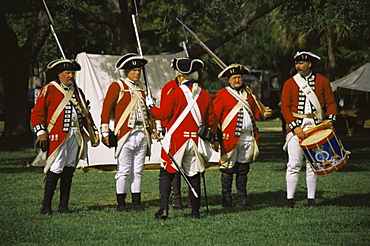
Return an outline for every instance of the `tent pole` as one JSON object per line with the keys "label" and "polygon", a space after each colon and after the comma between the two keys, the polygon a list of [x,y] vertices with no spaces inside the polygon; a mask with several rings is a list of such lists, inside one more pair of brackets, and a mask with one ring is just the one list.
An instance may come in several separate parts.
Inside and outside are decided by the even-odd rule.
{"label": "tent pole", "polygon": [[[345,108],[343,103],[343,106],[338,105],[343,109],[344,113],[344,118],[346,125],[348,133],[350,136],[352,135],[350,131],[349,124],[348,122],[346,109]],[[339,91],[339,87],[337,90],[338,97],[340,101],[341,100],[341,96]]]}

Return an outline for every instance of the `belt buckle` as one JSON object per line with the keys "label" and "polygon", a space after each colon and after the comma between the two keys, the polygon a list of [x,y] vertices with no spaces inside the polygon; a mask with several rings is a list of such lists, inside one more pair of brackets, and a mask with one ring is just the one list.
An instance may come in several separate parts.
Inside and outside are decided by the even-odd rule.
{"label": "belt buckle", "polygon": [[143,122],[141,121],[135,121],[135,125],[143,125]]}

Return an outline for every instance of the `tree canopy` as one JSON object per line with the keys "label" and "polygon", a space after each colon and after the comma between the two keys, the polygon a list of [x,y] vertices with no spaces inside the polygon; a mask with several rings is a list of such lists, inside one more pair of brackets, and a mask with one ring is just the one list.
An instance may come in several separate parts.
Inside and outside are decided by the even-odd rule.
{"label": "tree canopy", "polygon": [[[311,0],[307,1],[279,0],[259,0],[255,1],[237,0],[233,1],[223,0],[174,1],[166,0],[84,0],[78,1],[66,0],[46,1],[54,20],[54,27],[66,56],[73,59],[80,52],[122,55],[128,52],[137,52],[137,47],[131,15],[136,15],[137,25],[144,55],[180,52],[183,48],[180,44],[185,41],[190,55],[204,60],[207,65],[203,71],[207,89],[216,89],[214,82],[220,69],[197,43],[191,35],[185,32],[176,18],[182,19],[217,56],[227,64],[236,62],[258,69],[266,70],[278,78],[280,84],[289,77],[293,66],[292,57],[297,50],[310,50],[322,57],[325,62],[319,64],[318,71],[333,79],[343,76],[369,60],[370,52],[367,42],[369,38],[370,6],[366,1],[348,0]],[[37,63],[43,70],[47,63],[61,56],[60,52],[50,31],[49,23],[42,0],[19,0],[17,1],[2,1],[0,7],[0,48],[3,54],[0,60],[0,82],[4,84],[5,122],[5,130],[0,142],[6,142],[10,136],[19,136],[30,135],[29,122],[29,108],[25,107],[27,103],[27,90],[30,64]],[[18,98],[16,103],[13,98]]]}

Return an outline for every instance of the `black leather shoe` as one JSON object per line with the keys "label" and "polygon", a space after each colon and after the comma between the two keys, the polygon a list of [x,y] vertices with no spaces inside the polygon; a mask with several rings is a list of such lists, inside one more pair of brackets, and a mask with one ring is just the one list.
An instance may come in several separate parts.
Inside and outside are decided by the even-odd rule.
{"label": "black leather shoe", "polygon": [[192,218],[196,219],[200,219],[200,214],[198,213],[193,214],[195,213],[193,213],[189,216]]}
{"label": "black leather shoe", "polygon": [[43,215],[47,215],[48,216],[53,214],[52,210],[49,208],[41,208],[40,214],[41,213]]}
{"label": "black leather shoe", "polygon": [[157,213],[155,213],[155,219],[164,219],[164,220],[168,218],[168,210],[166,209],[159,209]]}
{"label": "black leather shoe", "polygon": [[308,199],[308,201],[307,206],[310,207],[318,208],[319,206],[316,204],[315,199]]}
{"label": "black leather shoe", "polygon": [[116,210],[119,212],[127,212],[128,211],[125,205],[120,205],[122,206],[117,206]]}
{"label": "black leather shoe", "polygon": [[237,206],[246,207],[250,207],[251,205],[248,200],[244,198],[241,198],[237,200],[236,205]]}
{"label": "black leather shoe", "polygon": [[292,199],[288,199],[285,205],[284,206],[284,207],[289,208],[294,208],[294,200]]}
{"label": "black leather shoe", "polygon": [[133,210],[136,211],[145,211],[144,207],[140,204],[135,204],[137,205],[133,205]]}
{"label": "black leather shoe", "polygon": [[68,208],[64,207],[60,208],[58,210],[59,213],[67,214],[70,214],[71,212]]}

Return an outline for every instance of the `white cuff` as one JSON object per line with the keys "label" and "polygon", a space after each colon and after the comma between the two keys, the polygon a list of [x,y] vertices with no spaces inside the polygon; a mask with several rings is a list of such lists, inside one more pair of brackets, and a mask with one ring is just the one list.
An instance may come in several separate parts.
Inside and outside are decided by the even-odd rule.
{"label": "white cuff", "polygon": [[161,121],[159,120],[157,120],[155,121],[156,125],[156,129],[160,131],[162,130],[162,128]]}
{"label": "white cuff", "polygon": [[39,136],[43,134],[46,134],[46,131],[44,130],[39,130],[36,134],[36,136]]}
{"label": "white cuff", "polygon": [[109,124],[101,124],[101,133],[109,133]]}

